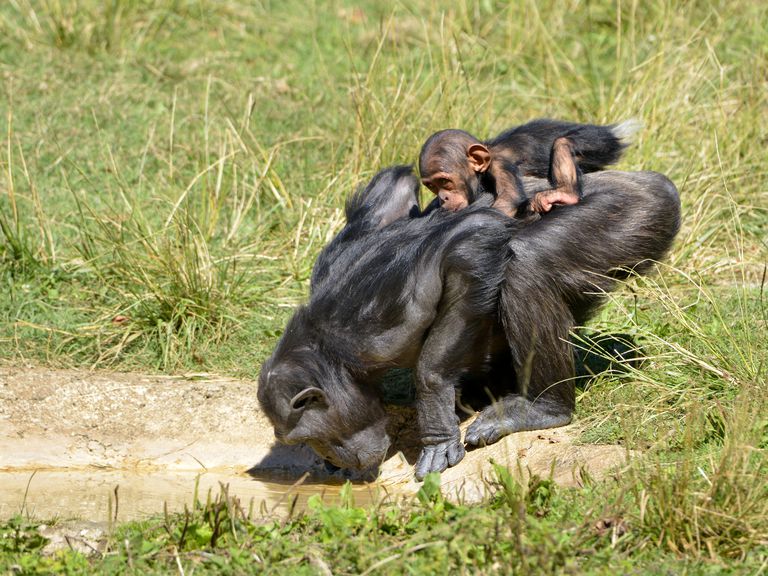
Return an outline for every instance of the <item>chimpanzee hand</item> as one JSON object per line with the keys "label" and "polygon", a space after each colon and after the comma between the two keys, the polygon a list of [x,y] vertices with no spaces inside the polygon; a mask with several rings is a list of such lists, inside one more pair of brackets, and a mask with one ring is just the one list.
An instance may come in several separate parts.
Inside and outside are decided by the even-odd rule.
{"label": "chimpanzee hand", "polygon": [[465,454],[465,450],[460,438],[460,436],[441,443],[426,445],[422,450],[415,466],[415,477],[420,482],[429,472],[441,472],[450,467],[454,466],[464,458]]}

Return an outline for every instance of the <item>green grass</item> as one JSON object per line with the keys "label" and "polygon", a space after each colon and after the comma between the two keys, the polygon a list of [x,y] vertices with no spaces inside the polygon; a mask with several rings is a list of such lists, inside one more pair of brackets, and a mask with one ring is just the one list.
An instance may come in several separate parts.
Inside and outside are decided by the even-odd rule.
{"label": "green grass", "polygon": [[15,573],[134,573],[147,574],[200,572],[234,574],[420,574],[453,573],[488,574],[572,574],[661,573],[678,574],[755,573],[766,566],[759,551],[729,565],[721,561],[707,561],[656,545],[656,534],[642,534],[644,518],[616,515],[614,510],[586,502],[604,492],[604,485],[590,485],[579,491],[558,491],[552,483],[535,478],[522,487],[501,467],[491,487],[494,495],[482,506],[452,505],[439,492],[439,478],[435,473],[427,477],[415,501],[405,506],[386,499],[374,507],[356,507],[350,491],[343,488],[339,504],[327,505],[317,496],[310,497],[307,510],[279,519],[262,516],[223,491],[196,503],[183,514],[159,515],[153,519],[114,527],[91,558],[66,549],[45,557],[39,554],[46,542],[36,530],[36,524],[18,516],[2,526],[3,544],[0,568]]}
{"label": "green grass", "polygon": [[[1,526],[0,570],[18,564],[26,570],[130,570],[177,570],[176,563],[213,569],[228,558],[231,571],[322,572],[323,561],[335,572],[359,573],[401,552],[376,570],[511,572],[677,573],[756,572],[768,570],[768,344],[768,166],[765,150],[768,139],[768,8],[757,2],[489,2],[325,3],[182,0],[9,0],[0,5],[0,150],[0,361],[175,372],[193,369],[255,377],[295,305],[304,299],[316,254],[342,225],[343,197],[385,164],[414,162],[423,138],[438,128],[462,127],[484,138],[533,117],[547,116],[600,123],[638,117],[645,127],[619,167],[663,171],[680,187],[684,210],[683,229],[666,263],[651,277],[633,281],[614,294],[594,325],[635,335],[648,359],[642,367],[618,378],[600,378],[579,397],[578,418],[585,427],[583,441],[618,442],[645,453],[625,475],[573,491],[557,490],[543,511],[496,500],[478,508],[416,504],[403,510],[320,507],[297,520],[265,524],[237,516],[230,539],[180,542],[168,534],[186,522],[182,516],[123,527],[105,559],[86,560],[72,553],[43,561],[33,530],[20,519]],[[337,513],[344,538],[329,533]],[[131,557],[124,539],[144,550]]]}

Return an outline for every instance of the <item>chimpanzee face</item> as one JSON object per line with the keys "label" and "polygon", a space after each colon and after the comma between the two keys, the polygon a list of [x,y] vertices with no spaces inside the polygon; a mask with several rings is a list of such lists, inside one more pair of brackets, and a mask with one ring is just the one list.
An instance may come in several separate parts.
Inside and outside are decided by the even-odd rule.
{"label": "chimpanzee face", "polygon": [[350,437],[342,438],[336,435],[318,434],[302,438],[302,434],[288,435],[285,442],[304,442],[312,448],[321,457],[340,468],[349,468],[359,470],[364,470],[376,467],[383,462],[390,444],[389,438],[386,432],[386,419],[379,420],[355,433]]}
{"label": "chimpanzee face", "polygon": [[259,380],[258,399],[274,427],[277,440],[286,444],[305,443],[323,458],[338,467],[362,470],[378,466],[384,459],[390,444],[386,429],[387,420],[381,401],[375,394],[357,386],[343,369],[333,367],[315,353],[305,351],[277,363],[270,359],[263,367]]}
{"label": "chimpanzee face", "polygon": [[455,171],[443,170],[445,163],[442,159],[434,160],[430,158],[422,168],[422,174],[421,183],[428,188],[430,192],[440,199],[440,207],[453,212],[466,208],[469,204],[469,193],[458,169]]}
{"label": "chimpanzee face", "polygon": [[470,142],[475,138],[468,134],[460,132],[455,136],[446,135],[442,136],[443,144],[447,144],[452,140],[456,140],[454,145],[428,147],[422,150],[419,165],[422,183],[439,198],[441,208],[454,212],[464,209],[475,200],[481,174],[489,170],[491,160],[490,151],[480,142]]}

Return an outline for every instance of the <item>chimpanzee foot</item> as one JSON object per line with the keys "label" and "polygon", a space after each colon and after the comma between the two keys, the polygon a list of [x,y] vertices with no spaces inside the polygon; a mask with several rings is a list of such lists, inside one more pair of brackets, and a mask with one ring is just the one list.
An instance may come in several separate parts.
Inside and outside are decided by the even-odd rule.
{"label": "chimpanzee foot", "polygon": [[465,442],[470,445],[481,446],[494,443],[503,437],[514,432],[553,428],[566,425],[571,422],[571,410],[545,401],[533,403],[521,396],[509,395],[485,408],[467,430],[465,437]]}
{"label": "chimpanzee foot", "polygon": [[454,466],[464,458],[465,454],[465,449],[459,438],[455,438],[448,441],[424,446],[415,465],[415,476],[416,480],[421,481],[429,472],[441,472],[450,467]]}
{"label": "chimpanzee foot", "polygon": [[494,415],[487,415],[482,412],[467,430],[465,437],[465,441],[468,445],[481,446],[492,444],[496,442],[504,436],[513,432],[516,424],[513,419],[507,421]]}

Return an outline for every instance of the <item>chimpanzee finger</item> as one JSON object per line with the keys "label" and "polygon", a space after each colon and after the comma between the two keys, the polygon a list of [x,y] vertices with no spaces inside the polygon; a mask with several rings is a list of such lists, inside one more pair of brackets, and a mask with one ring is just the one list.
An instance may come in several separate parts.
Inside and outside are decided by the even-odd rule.
{"label": "chimpanzee finger", "polygon": [[440,472],[459,463],[464,457],[466,452],[464,446],[459,439],[454,439],[438,444],[424,447],[416,464],[415,471],[416,480],[420,480],[430,472]]}
{"label": "chimpanzee finger", "polygon": [[423,448],[415,467],[415,478],[420,482],[429,472],[441,472],[448,468],[448,461],[446,456],[447,448],[443,443],[438,445],[428,446]]}
{"label": "chimpanzee finger", "polygon": [[461,442],[456,442],[448,447],[447,454],[448,460],[448,464],[450,467],[454,466],[460,462],[464,457],[466,452],[464,446]]}

